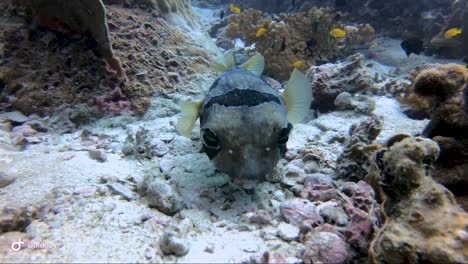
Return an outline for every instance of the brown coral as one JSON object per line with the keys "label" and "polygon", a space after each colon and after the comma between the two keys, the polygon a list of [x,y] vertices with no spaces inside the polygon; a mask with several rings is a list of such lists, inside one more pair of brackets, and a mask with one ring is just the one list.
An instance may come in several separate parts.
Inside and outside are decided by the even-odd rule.
{"label": "brown coral", "polygon": [[[423,70],[416,75],[414,83],[406,100],[412,102],[414,107],[423,107],[430,115],[431,120],[427,127],[423,130],[423,135],[433,139],[438,143],[441,149],[441,154],[434,168],[435,179],[446,186],[458,196],[468,196],[466,189],[458,186],[465,186],[468,181],[468,175],[466,167],[468,159],[468,148],[466,141],[468,138],[468,118],[466,114],[467,103],[466,98],[468,79],[468,71],[464,66],[455,64],[448,64],[446,65],[425,65]],[[422,105],[413,104],[418,102]]]}
{"label": "brown coral", "polygon": [[143,114],[148,109],[152,96],[173,91],[176,85],[185,81],[187,77],[199,73],[212,71],[208,59],[209,55],[200,48],[189,45],[187,40],[180,32],[158,16],[155,10],[130,9],[117,5],[107,5],[107,21],[114,54],[121,59],[122,65],[126,72],[126,78],[122,80],[115,78],[114,74],[107,71],[105,66],[93,52],[93,45],[89,38],[75,38],[71,35],[41,30],[35,31],[30,40],[24,39],[21,29],[23,23],[21,17],[21,9],[8,9],[4,2],[0,2],[0,17],[9,22],[6,27],[0,27],[0,37],[4,40],[2,47],[4,51],[0,68],[1,102],[4,109],[17,109],[26,114],[35,113],[41,115],[50,114],[63,105],[73,108],[79,104],[91,108],[93,116],[107,114],[107,107],[101,108],[106,112],[101,112],[97,107],[97,99],[102,96],[109,97],[116,89],[120,89],[125,97],[114,97],[112,104],[121,105],[130,100],[132,113]]}
{"label": "brown coral", "polygon": [[456,205],[453,195],[446,189],[431,178],[426,176],[428,167],[436,160],[439,153],[438,145],[433,141],[419,137],[404,137],[401,141],[394,144],[379,158],[383,165],[382,172],[380,178],[387,197],[384,203],[386,218],[385,224],[374,239],[369,250],[369,254],[372,263],[466,263],[468,259],[467,253],[468,245],[468,237],[466,231],[468,227],[468,215]]}
{"label": "brown coral", "polygon": [[26,8],[26,21],[32,23],[66,33],[75,32],[82,34],[89,33],[97,43],[98,50],[112,69],[116,71],[118,76],[122,77],[124,74],[120,61],[114,56],[108,32],[108,27],[106,19],[106,12],[103,3],[99,0],[80,0],[72,1],[50,0],[22,0],[18,2]]}
{"label": "brown coral", "polygon": [[[260,11],[250,9],[238,14],[233,15],[229,18],[230,22],[225,31],[226,36],[233,38],[240,38],[248,45],[255,44],[255,50],[266,56],[266,74],[281,80],[286,80],[293,69],[293,63],[297,61],[303,61],[304,65],[299,68],[306,70],[312,65],[318,62],[324,62],[336,58],[342,52],[339,45],[339,40],[334,38],[329,35],[329,31],[334,28],[345,28],[335,18],[337,14],[330,8],[312,8],[307,12],[288,14],[281,14],[276,18],[264,17]],[[268,30],[261,36],[256,38],[256,32],[262,27]]]}

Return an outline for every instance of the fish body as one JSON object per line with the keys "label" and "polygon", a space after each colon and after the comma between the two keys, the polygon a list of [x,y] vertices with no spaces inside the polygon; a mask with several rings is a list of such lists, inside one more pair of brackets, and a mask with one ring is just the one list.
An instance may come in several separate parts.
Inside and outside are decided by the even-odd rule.
{"label": "fish body", "polygon": [[241,12],[241,9],[238,7],[232,4],[230,4],[230,8],[231,12],[232,12],[237,14]]}
{"label": "fish body", "polygon": [[[293,124],[299,122],[308,111],[312,98],[310,83],[304,75],[295,69],[285,91],[282,96],[259,76],[264,68],[264,57],[258,54],[240,67],[232,67],[223,73],[215,80],[203,101],[182,106],[183,115],[176,126],[180,133],[189,136],[194,122],[194,116],[199,116],[201,140],[203,144],[202,151],[206,153],[217,169],[229,175],[235,182],[240,184],[245,188],[250,188],[256,183],[264,179],[267,174],[271,173],[279,160],[286,151],[286,144]],[[230,58],[228,63],[218,63],[222,66],[220,72],[233,64]]]}
{"label": "fish body", "polygon": [[422,40],[418,38],[408,38],[410,39],[403,40],[400,45],[405,52],[408,57],[411,53],[413,53],[419,55],[424,49]]}
{"label": "fish body", "polygon": [[262,36],[267,30],[266,29],[262,27],[263,28],[261,28],[256,32],[256,36],[257,38]]}
{"label": "fish body", "polygon": [[452,28],[448,30],[444,33],[444,37],[447,39],[453,38],[454,37],[460,34],[462,34],[462,29],[460,28]]}
{"label": "fish body", "polygon": [[330,35],[336,38],[341,38],[345,36],[346,36],[346,31],[343,30],[338,28],[337,28],[330,30]]}
{"label": "fish body", "polygon": [[298,68],[304,65],[304,62],[300,60],[296,61],[291,65],[295,68]]}

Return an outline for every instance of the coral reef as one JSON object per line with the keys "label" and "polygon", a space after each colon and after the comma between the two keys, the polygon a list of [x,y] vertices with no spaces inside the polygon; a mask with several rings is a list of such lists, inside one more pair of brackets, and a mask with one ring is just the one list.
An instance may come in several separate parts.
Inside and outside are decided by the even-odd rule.
{"label": "coral reef", "polygon": [[410,87],[407,97],[402,101],[409,104],[414,108],[421,108],[430,114],[431,121],[423,131],[423,135],[432,139],[438,143],[441,149],[441,154],[438,160],[435,162],[433,174],[435,179],[447,187],[458,197],[468,195],[465,188],[459,187],[468,185],[468,177],[466,166],[468,159],[468,150],[466,142],[468,138],[466,131],[468,131],[468,118],[465,109],[467,104],[464,94],[468,88],[468,72],[466,68],[460,65],[452,64],[445,65],[427,65],[414,73],[414,84]]}
{"label": "coral reef", "polygon": [[428,166],[434,163],[439,154],[439,147],[435,142],[419,137],[405,137],[400,141],[396,142],[384,151],[382,155],[377,155],[377,161],[381,164],[379,168],[381,172],[379,177],[374,174],[374,180],[378,180],[383,186],[376,188],[384,191],[386,196],[383,206],[386,218],[384,224],[375,237],[369,250],[369,256],[372,263],[418,263],[422,262],[429,263],[466,263],[468,259],[466,252],[468,241],[466,233],[468,225],[468,215],[455,202],[453,195],[441,185],[435,182],[431,177],[427,177]]}
{"label": "coral reef", "polygon": [[97,44],[97,48],[99,52],[112,69],[116,72],[119,77],[123,77],[124,71],[118,59],[114,56],[108,32],[105,9],[101,0],[79,0],[75,1],[45,0],[21,0],[17,3],[25,8],[25,18],[28,23],[52,29],[64,33],[77,33],[81,35],[90,34]]}
{"label": "coral reef", "polygon": [[151,97],[175,91],[175,85],[184,82],[186,77],[203,72],[211,72],[208,54],[202,49],[192,45],[182,49],[189,40],[159,17],[157,11],[145,10],[134,8],[125,8],[119,5],[106,5],[109,34],[114,56],[119,58],[126,73],[125,79],[119,79],[106,70],[105,64],[99,62],[93,51],[95,44],[91,38],[76,38],[72,35],[44,30],[40,28],[32,32],[29,39],[24,39],[23,12],[21,8],[13,7],[2,1],[1,15],[8,23],[0,28],[0,35],[4,40],[2,62],[0,66],[0,82],[2,86],[0,93],[0,102],[3,109],[17,109],[26,114],[36,113],[40,115],[51,114],[62,105],[72,108],[83,106],[89,108],[91,116],[120,113],[123,109],[139,115],[145,113],[149,106]]}
{"label": "coral reef", "polygon": [[[260,53],[265,56],[266,60],[265,74],[269,75],[281,81],[287,80],[293,68],[293,63],[297,61],[303,61],[303,65],[299,69],[305,70],[316,63],[328,61],[339,56],[342,50],[339,44],[339,40],[334,38],[329,35],[329,31],[334,28],[342,28],[345,26],[335,20],[336,13],[333,10],[325,8],[321,9],[313,8],[308,11],[303,13],[281,14],[276,18],[264,17],[261,11],[251,9],[229,17],[229,23],[225,30],[225,36],[232,38],[239,38],[249,45],[255,44],[255,51]],[[256,37],[256,32],[262,27],[267,30],[261,37]]]}
{"label": "coral reef", "polygon": [[314,101],[313,104],[315,108],[322,112],[328,112],[336,109],[334,102],[339,93],[346,92],[353,94],[361,92],[371,91],[374,85],[373,76],[368,72],[363,64],[363,56],[359,53],[349,57],[345,60],[337,64],[329,63],[318,66],[313,66],[308,70],[307,75],[312,83],[312,89]]}
{"label": "coral reef", "polygon": [[127,7],[137,6],[141,6],[144,8],[149,8],[157,11],[164,16],[165,19],[174,25],[179,26],[187,26],[191,28],[195,27],[196,23],[191,4],[191,0],[104,0],[104,3],[117,4],[123,4]]}
{"label": "coral reef", "polygon": [[372,116],[367,120],[358,125],[353,123],[349,131],[349,137],[346,142],[342,154],[338,157],[336,169],[338,178],[343,180],[356,182],[360,180],[364,180],[369,171],[371,164],[373,164],[373,153],[381,147],[378,145],[372,144],[382,129],[382,125],[376,116]]}

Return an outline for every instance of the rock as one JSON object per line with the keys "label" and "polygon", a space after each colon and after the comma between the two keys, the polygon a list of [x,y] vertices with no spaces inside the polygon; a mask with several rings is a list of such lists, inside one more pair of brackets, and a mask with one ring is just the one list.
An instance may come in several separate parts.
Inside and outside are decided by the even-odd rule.
{"label": "rock", "polygon": [[146,198],[150,207],[153,207],[165,214],[172,215],[178,212],[182,209],[182,200],[180,196],[171,185],[168,184],[159,178],[159,174],[156,172],[149,172],[145,177],[139,188],[139,192]]}
{"label": "rock", "polygon": [[302,256],[302,260],[307,264],[316,263],[346,263],[349,259],[350,256],[349,249],[344,240],[337,235],[332,233],[326,232],[319,232],[315,233],[308,233],[306,237],[306,248]]}
{"label": "rock", "polygon": [[370,90],[374,84],[373,77],[367,70],[363,63],[363,56],[360,54],[356,54],[348,57],[345,61],[337,63],[338,64],[329,63],[318,66],[312,66],[308,71],[307,75],[311,79],[313,90],[313,96],[314,100],[313,104],[317,107],[320,112],[328,112],[334,110],[336,107],[334,103],[336,98],[340,93],[346,92],[353,94]]}
{"label": "rock", "polygon": [[14,182],[17,178],[17,176],[13,174],[2,171],[0,171],[0,188],[3,188],[9,185]]}
{"label": "rock", "polygon": [[96,160],[100,162],[104,162],[107,161],[107,157],[106,152],[100,149],[92,149],[94,150],[89,150],[89,152],[88,153],[90,158]]}
{"label": "rock", "polygon": [[115,193],[118,195],[122,196],[125,199],[129,201],[133,199],[134,199],[134,193],[127,187],[119,183],[109,183],[107,186]]}
{"label": "rock", "polygon": [[299,236],[299,232],[300,232],[299,228],[290,224],[289,224],[282,222],[278,225],[277,230],[278,228],[278,236],[282,239],[286,241],[296,240]]}
{"label": "rock", "polygon": [[335,99],[334,104],[337,108],[339,110],[352,110],[353,108],[352,100],[352,96],[350,93],[346,92],[341,92],[343,93],[338,94],[336,98]]}
{"label": "rock", "polygon": [[194,227],[195,227],[201,230],[211,230],[213,225],[211,220],[210,218],[210,214],[206,211],[204,211],[196,209],[185,209],[180,212],[180,216],[184,219],[188,219],[193,223]]}
{"label": "rock", "polygon": [[38,209],[34,207],[3,207],[0,212],[0,233],[14,231],[23,231],[30,224],[33,219],[37,217],[38,213]]}
{"label": "rock", "polygon": [[347,214],[344,212],[343,208],[339,206],[336,202],[332,201],[328,201],[319,205],[317,208],[318,211],[323,218],[325,222],[331,224],[331,225],[346,226],[349,222]]}
{"label": "rock", "polygon": [[241,221],[244,221],[253,224],[265,225],[270,224],[273,219],[273,215],[267,211],[265,210],[257,210],[254,212],[249,212],[241,216]]}
{"label": "rock", "polygon": [[162,251],[165,255],[171,255],[182,256],[187,254],[191,246],[185,241],[185,237],[188,231],[190,225],[189,221],[183,221],[177,226],[171,226],[166,229],[161,237],[159,241],[159,246]]}
{"label": "rock", "polygon": [[20,125],[22,126],[17,126],[13,127],[12,132],[19,133],[26,137],[32,136],[36,134],[37,132],[36,130],[32,128],[28,125]]}
{"label": "rock", "polygon": [[11,133],[10,135],[11,139],[11,143],[15,146],[22,146],[27,144],[28,142],[26,138],[20,133]]}
{"label": "rock", "polygon": [[283,218],[289,223],[298,227],[302,227],[305,222],[311,226],[314,227],[318,226],[324,223],[323,218],[317,213],[316,206],[311,202],[305,199],[295,198],[295,199],[283,202],[280,206],[280,211]]}
{"label": "rock", "polygon": [[0,114],[0,118],[3,117],[14,123],[19,124],[21,124],[26,122],[30,119],[19,111],[14,111],[12,112],[2,113]]}

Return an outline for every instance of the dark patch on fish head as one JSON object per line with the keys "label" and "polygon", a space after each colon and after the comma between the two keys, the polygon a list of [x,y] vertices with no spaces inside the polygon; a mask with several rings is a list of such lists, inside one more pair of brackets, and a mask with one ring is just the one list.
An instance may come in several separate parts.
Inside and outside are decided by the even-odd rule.
{"label": "dark patch on fish head", "polygon": [[231,176],[232,179],[239,183],[248,182],[258,182],[264,179],[267,174],[272,172],[277,163],[286,150],[286,144],[292,127],[287,121],[283,104],[270,102],[251,107],[246,106],[230,107],[215,104],[204,113],[201,129],[201,137],[204,142],[203,148],[207,154],[214,163],[217,169]]}

